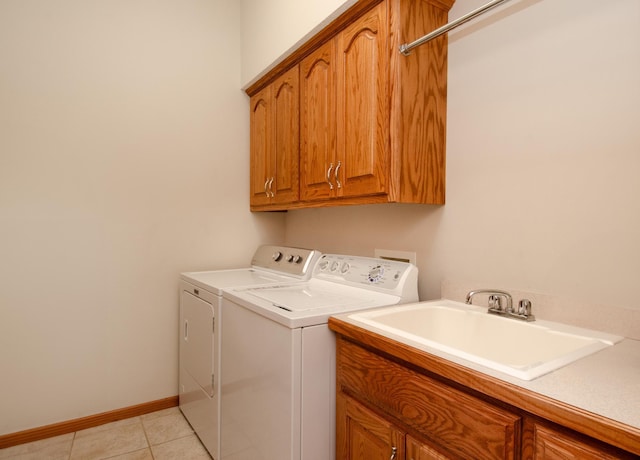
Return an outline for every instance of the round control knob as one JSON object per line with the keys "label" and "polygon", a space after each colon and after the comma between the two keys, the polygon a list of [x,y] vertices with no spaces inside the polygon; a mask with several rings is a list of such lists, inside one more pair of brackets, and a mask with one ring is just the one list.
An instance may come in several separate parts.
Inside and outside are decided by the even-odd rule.
{"label": "round control knob", "polygon": [[295,255],[293,258],[293,263],[294,263],[298,264],[302,262],[303,259],[302,256],[298,255]]}
{"label": "round control knob", "polygon": [[339,262],[335,261],[331,262],[330,271],[334,272],[338,269],[339,265]]}
{"label": "round control knob", "polygon": [[328,260],[324,259],[326,260],[321,260],[318,264],[319,269],[322,271],[326,270],[328,266],[329,263]]}
{"label": "round control knob", "polygon": [[287,262],[291,263],[293,261],[294,257],[293,255],[287,255],[286,260]]}
{"label": "round control knob", "polygon": [[277,262],[277,261],[281,260],[283,255],[280,251],[277,251],[273,253],[272,258],[273,260]]}
{"label": "round control knob", "polygon": [[384,273],[384,269],[382,266],[378,265],[369,271],[368,278],[368,279],[371,283],[375,283],[381,280],[382,277]]}
{"label": "round control knob", "polygon": [[341,272],[342,274],[346,274],[349,271],[350,267],[349,263],[348,262],[344,262],[341,268]]}

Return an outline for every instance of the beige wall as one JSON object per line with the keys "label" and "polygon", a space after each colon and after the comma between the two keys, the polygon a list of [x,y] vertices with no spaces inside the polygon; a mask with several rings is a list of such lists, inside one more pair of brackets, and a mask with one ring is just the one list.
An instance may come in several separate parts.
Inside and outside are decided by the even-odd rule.
{"label": "beige wall", "polygon": [[0,9],[0,435],[177,395],[178,272],[247,264],[259,242],[281,242],[284,232],[282,214],[250,215],[248,208],[248,116],[246,96],[240,91],[240,5],[234,0],[147,1],[3,0]]}
{"label": "beige wall", "polygon": [[[285,242],[338,252],[370,254],[377,248],[417,251],[422,298],[439,297],[441,280],[467,280],[479,286],[512,287],[637,309],[635,289],[640,272],[640,180],[640,138],[636,127],[640,112],[640,6],[636,0],[520,0],[450,35],[447,206],[379,205],[252,215],[248,212],[248,122],[246,97],[239,91],[335,10],[353,1],[223,0],[85,2],[81,0],[6,0],[0,3],[0,394],[0,435],[177,394],[177,279],[179,271],[244,265],[259,242]],[[486,0],[458,0],[450,16],[455,19]]]}
{"label": "beige wall", "polygon": [[300,43],[350,6],[355,4],[357,0],[310,0],[305,1],[283,0],[241,0],[242,6],[242,78],[243,86],[247,86],[283,58]]}
{"label": "beige wall", "polygon": [[[524,0],[507,4],[450,34],[447,163],[447,203],[444,207],[391,205],[293,211],[288,213],[286,241],[290,244],[315,246],[322,250],[373,255],[374,248],[417,251],[421,298],[438,298],[442,280],[463,280],[476,287],[500,287],[535,291],[573,300],[638,309],[637,288],[640,277],[640,185],[640,130],[640,4],[635,0],[602,1],[598,0]],[[458,0],[449,15],[452,20],[484,4],[486,0]],[[280,24],[270,32],[279,36],[285,28]]]}

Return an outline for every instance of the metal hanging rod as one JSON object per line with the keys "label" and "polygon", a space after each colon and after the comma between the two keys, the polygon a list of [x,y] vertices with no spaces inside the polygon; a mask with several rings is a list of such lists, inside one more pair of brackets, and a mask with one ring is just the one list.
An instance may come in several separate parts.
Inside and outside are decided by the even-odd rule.
{"label": "metal hanging rod", "polygon": [[410,43],[400,45],[399,49],[400,53],[406,56],[410,55],[412,49],[440,36],[476,17],[509,0],[494,0],[453,21],[446,24],[424,36]]}

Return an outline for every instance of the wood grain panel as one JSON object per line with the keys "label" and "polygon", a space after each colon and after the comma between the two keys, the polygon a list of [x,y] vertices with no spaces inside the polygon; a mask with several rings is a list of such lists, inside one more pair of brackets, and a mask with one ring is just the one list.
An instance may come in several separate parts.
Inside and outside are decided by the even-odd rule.
{"label": "wood grain panel", "polygon": [[546,423],[536,421],[532,418],[526,418],[524,426],[523,453],[522,458],[536,460],[606,460],[637,459],[638,456],[627,453],[615,448],[581,436],[560,427],[554,428]]}
{"label": "wood grain panel", "polygon": [[451,460],[451,458],[446,456],[429,446],[417,440],[410,436],[406,436],[406,456],[407,460]]}
{"label": "wood grain panel", "polygon": [[[443,204],[445,200],[447,67],[447,36],[444,35],[413,50],[409,56],[404,56],[397,52],[391,54],[392,83],[391,128],[391,144],[397,162],[394,166],[396,172],[391,176],[398,181],[396,189],[398,194],[392,198],[398,201],[419,203],[426,202]],[[392,49],[397,50],[401,44],[410,42],[428,33],[447,22],[447,11],[429,1],[401,0],[391,4],[391,27],[399,32],[393,36]]]}
{"label": "wood grain panel", "polygon": [[306,200],[326,199],[333,194],[327,179],[327,174],[329,167],[335,160],[336,138],[336,116],[335,99],[336,95],[335,78],[335,40],[330,40],[302,61],[300,66],[301,78],[300,92],[301,104],[300,112],[301,136],[300,165],[300,179],[301,199]]}
{"label": "wood grain panel", "polygon": [[408,369],[346,341],[340,341],[338,345],[337,373],[340,387],[366,399],[385,412],[416,430],[444,451],[460,458],[489,459],[512,459],[518,457],[520,433],[520,417]]}
{"label": "wood grain panel", "polygon": [[388,114],[388,87],[387,18],[386,3],[381,3],[348,26],[338,35],[337,44],[338,55],[337,68],[337,158],[341,163],[341,173],[339,177],[343,186],[335,193],[339,196],[357,196],[384,193],[386,189],[389,159],[388,136],[389,123]]}
{"label": "wood grain panel", "polygon": [[265,183],[269,178],[273,167],[271,163],[271,152],[273,148],[272,143],[274,138],[272,133],[271,116],[271,87],[267,87],[255,95],[250,100],[251,109],[250,116],[250,162],[251,166],[250,173],[250,202],[252,206],[264,205],[270,203],[270,198],[265,191]]}
{"label": "wood grain panel", "polygon": [[272,167],[274,168],[271,174],[275,179],[272,185],[274,193],[273,202],[286,203],[298,200],[299,196],[299,80],[298,66],[296,66],[288,71],[275,82],[272,89],[273,99],[273,110],[272,117],[274,125],[274,138]]}
{"label": "wood grain panel", "polygon": [[337,437],[338,455],[337,460],[387,460],[391,458],[395,449],[395,459],[404,459],[404,448],[405,442],[404,433],[389,422],[351,398],[339,393],[337,397]]}

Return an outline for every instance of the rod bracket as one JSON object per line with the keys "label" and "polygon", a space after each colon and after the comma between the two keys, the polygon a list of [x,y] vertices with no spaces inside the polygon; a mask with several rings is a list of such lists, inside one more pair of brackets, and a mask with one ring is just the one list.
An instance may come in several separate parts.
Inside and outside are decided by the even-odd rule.
{"label": "rod bracket", "polygon": [[409,56],[412,49],[438,37],[450,31],[472,19],[480,15],[509,0],[493,0],[488,3],[467,14],[436,29],[430,33],[410,43],[401,44],[398,51],[405,56]]}
{"label": "rod bracket", "polygon": [[399,46],[399,50],[401,54],[405,56],[409,56],[411,54],[411,50],[409,49],[407,44],[403,44]]}

